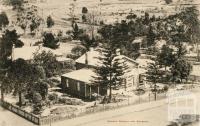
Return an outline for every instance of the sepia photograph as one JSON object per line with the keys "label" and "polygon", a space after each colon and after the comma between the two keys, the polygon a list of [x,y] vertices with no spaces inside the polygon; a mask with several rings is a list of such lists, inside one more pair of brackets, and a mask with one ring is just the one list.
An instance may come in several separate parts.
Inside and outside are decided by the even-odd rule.
{"label": "sepia photograph", "polygon": [[0,126],[200,126],[200,0],[0,0]]}

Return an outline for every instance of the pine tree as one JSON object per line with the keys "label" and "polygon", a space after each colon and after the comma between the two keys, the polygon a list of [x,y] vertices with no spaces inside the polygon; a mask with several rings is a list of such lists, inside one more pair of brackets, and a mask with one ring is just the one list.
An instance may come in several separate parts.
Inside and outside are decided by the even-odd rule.
{"label": "pine tree", "polygon": [[112,98],[112,91],[113,87],[117,87],[122,84],[123,76],[125,72],[124,72],[126,68],[124,67],[125,61],[122,61],[122,59],[118,59],[116,53],[116,49],[111,45],[113,44],[105,43],[104,43],[99,50],[101,56],[97,57],[99,59],[99,63],[101,64],[95,71],[97,76],[95,77],[93,83],[100,84],[98,85],[102,86],[104,90],[105,89],[109,88],[109,100],[113,99]]}
{"label": "pine tree", "polygon": [[152,91],[154,94],[154,98],[156,101],[157,97],[157,85],[156,85],[159,81],[162,76],[162,72],[159,70],[160,68],[158,63],[155,59],[154,63],[149,64],[148,70],[147,73],[147,77],[146,77],[148,81],[152,83],[154,87],[153,87]]}
{"label": "pine tree", "polygon": [[169,46],[165,45],[161,48],[161,52],[159,54],[158,52],[157,58],[158,56],[158,61],[161,66],[163,65],[165,68],[166,71],[166,67],[169,66],[169,67],[174,63],[175,59],[175,55],[173,53],[173,48],[172,50]]}

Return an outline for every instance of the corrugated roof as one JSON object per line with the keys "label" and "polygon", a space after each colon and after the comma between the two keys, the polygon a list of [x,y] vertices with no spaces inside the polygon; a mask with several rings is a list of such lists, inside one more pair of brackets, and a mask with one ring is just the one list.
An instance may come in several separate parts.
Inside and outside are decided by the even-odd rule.
{"label": "corrugated roof", "polygon": [[[99,51],[94,50],[90,50],[92,51],[87,52],[87,55],[88,65],[93,66],[101,66],[101,61],[97,58],[100,57],[102,56]],[[120,56],[116,56],[115,59],[125,59],[135,64],[138,64],[136,61],[130,58],[123,55],[118,55]],[[78,63],[85,64],[86,56],[85,54],[83,55],[75,61]]]}
{"label": "corrugated roof", "polygon": [[88,83],[86,84],[91,84],[91,82],[94,78],[92,77],[96,76],[96,74],[93,69],[89,69],[85,68],[83,69],[78,70],[71,72],[67,73],[62,75],[62,77],[66,77],[69,78],[83,82]]}

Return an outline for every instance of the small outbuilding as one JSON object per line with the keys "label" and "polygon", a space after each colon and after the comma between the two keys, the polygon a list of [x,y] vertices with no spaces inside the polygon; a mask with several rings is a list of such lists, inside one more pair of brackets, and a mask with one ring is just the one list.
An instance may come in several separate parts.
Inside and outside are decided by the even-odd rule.
{"label": "small outbuilding", "polygon": [[107,88],[105,89],[99,85],[93,83],[93,81],[92,81],[96,75],[96,74],[92,68],[85,68],[81,69],[65,74],[61,76],[61,82],[63,91],[80,98],[89,99],[91,99],[95,94],[98,95],[102,95],[102,96],[106,94],[107,92]]}

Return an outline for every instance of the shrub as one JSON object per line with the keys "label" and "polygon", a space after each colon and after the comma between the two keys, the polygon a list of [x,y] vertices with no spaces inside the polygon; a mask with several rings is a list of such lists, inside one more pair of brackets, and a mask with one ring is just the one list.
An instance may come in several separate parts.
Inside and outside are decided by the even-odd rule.
{"label": "shrub", "polygon": [[40,93],[34,93],[33,96],[33,103],[37,104],[41,103],[42,99],[42,95],[41,97]]}
{"label": "shrub", "polygon": [[9,21],[6,13],[4,12],[3,11],[0,15],[0,28],[7,26],[9,23]]}
{"label": "shrub", "polygon": [[85,104],[81,101],[83,100],[78,99],[74,99],[65,97],[60,97],[58,101],[60,104],[71,105],[83,105]]}
{"label": "shrub", "polygon": [[167,92],[169,88],[166,84],[163,88],[164,91]]}
{"label": "shrub", "polygon": [[50,28],[54,25],[54,21],[51,16],[48,16],[47,19],[46,23],[47,21],[47,27]]}
{"label": "shrub", "polygon": [[80,57],[74,54],[69,54],[65,57],[70,58],[74,60],[78,59]]}
{"label": "shrub", "polygon": [[84,14],[88,13],[88,9],[85,7],[82,8],[82,13]]}
{"label": "shrub", "polygon": [[48,99],[54,103],[57,103],[58,101],[58,95],[54,93],[50,94],[49,93]]}
{"label": "shrub", "polygon": [[87,22],[87,20],[86,15],[82,15],[82,22]]}
{"label": "shrub", "polygon": [[42,104],[37,104],[33,105],[33,114],[40,115],[42,112],[42,106],[43,108]]}
{"label": "shrub", "polygon": [[172,3],[174,1],[170,0],[165,0],[165,3],[168,4]]}
{"label": "shrub", "polygon": [[17,48],[20,48],[24,46],[24,44],[21,40],[17,40],[15,44],[16,49]]}
{"label": "shrub", "polygon": [[53,49],[57,49],[59,46],[58,41],[59,43],[59,40],[55,38],[53,34],[51,33],[44,33],[43,38],[44,36],[43,41],[43,46],[46,47]]}

